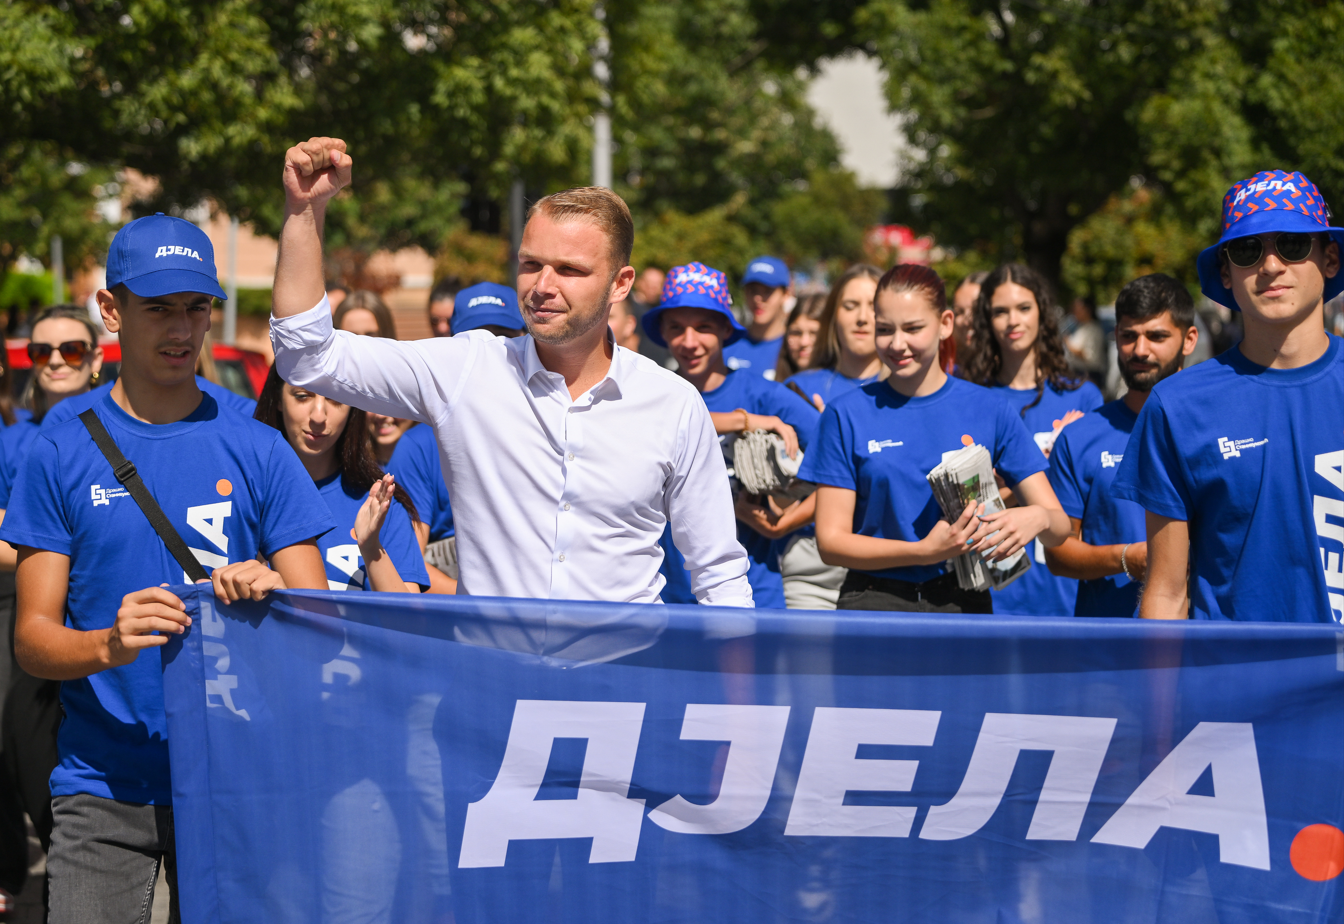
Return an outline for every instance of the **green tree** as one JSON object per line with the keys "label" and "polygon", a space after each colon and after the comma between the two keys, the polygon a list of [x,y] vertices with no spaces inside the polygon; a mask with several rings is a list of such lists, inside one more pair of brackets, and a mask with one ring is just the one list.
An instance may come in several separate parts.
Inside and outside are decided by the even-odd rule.
{"label": "green tree", "polygon": [[94,208],[99,193],[115,193],[106,187],[116,182],[107,167],[95,167],[73,160],[70,154],[53,145],[14,142],[0,145],[0,287],[15,260],[22,254],[51,264],[49,249],[53,235],[61,237],[64,254],[63,278],[69,279],[72,272],[91,258],[102,258],[114,230]]}
{"label": "green tree", "polygon": [[[1338,3],[1290,0],[1261,4],[1225,0],[872,0],[854,19],[886,66],[890,104],[907,115],[906,130],[919,155],[912,159],[902,190],[911,219],[947,245],[1027,261],[1058,281],[1071,233],[1139,178],[1158,195],[1152,207],[1204,239],[1216,233],[1221,196],[1231,182],[1271,166],[1303,169],[1333,201],[1344,189],[1344,127],[1321,115],[1344,107],[1344,77],[1332,59],[1344,36],[1344,11]],[[1069,278],[1103,278],[1100,267]]]}

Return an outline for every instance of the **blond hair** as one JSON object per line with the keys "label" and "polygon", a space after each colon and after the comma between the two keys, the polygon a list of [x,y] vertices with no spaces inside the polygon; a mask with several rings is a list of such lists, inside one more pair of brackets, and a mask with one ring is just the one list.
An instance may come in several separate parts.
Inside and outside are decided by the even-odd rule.
{"label": "blond hair", "polygon": [[597,225],[609,239],[614,266],[612,275],[629,264],[634,241],[634,226],[630,211],[621,197],[605,187],[576,187],[546,196],[534,203],[528,213],[528,221],[541,212],[559,223],[572,220],[587,220]]}

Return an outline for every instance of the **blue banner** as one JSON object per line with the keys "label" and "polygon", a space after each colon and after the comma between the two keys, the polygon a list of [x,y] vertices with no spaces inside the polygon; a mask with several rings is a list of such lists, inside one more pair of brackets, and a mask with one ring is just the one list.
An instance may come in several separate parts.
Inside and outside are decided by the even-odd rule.
{"label": "blue banner", "polygon": [[202,588],[179,588],[195,624],[163,650],[183,921],[193,924],[252,922],[586,922],[989,922],[1304,922],[1339,924],[1344,915],[1344,633],[1336,626],[765,611],[348,593],[277,593],[265,604],[222,606]]}

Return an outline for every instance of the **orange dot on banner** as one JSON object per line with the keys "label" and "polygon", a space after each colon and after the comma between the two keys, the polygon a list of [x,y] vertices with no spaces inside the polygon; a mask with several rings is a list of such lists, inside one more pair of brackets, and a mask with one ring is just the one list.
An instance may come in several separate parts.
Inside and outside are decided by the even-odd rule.
{"label": "orange dot on banner", "polygon": [[962,444],[965,446],[969,446],[973,445],[974,441],[972,437],[968,434],[964,434],[961,439]]}
{"label": "orange dot on banner", "polygon": [[1292,866],[1299,875],[1312,881],[1323,882],[1339,876],[1344,870],[1344,831],[1329,824],[1315,824],[1302,829],[1295,837],[1291,845],[1290,858]]}
{"label": "orange dot on banner", "polygon": [[221,479],[217,481],[216,488],[218,493],[222,496],[229,496],[234,488],[228,479]]}

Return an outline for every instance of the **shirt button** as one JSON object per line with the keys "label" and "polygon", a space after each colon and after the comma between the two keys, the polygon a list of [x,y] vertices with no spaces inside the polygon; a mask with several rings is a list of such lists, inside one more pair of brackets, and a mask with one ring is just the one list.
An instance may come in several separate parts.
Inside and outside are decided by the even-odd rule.
{"label": "shirt button", "polygon": [[575,459],[575,455],[573,452],[569,452],[567,456],[568,460],[572,461]]}
{"label": "shirt button", "polygon": [[564,553],[560,553],[558,557],[559,562],[563,562],[567,559]]}
{"label": "shirt button", "polygon": [[564,502],[563,509],[568,512],[571,508],[571,507],[570,503],[566,502],[565,504]]}

